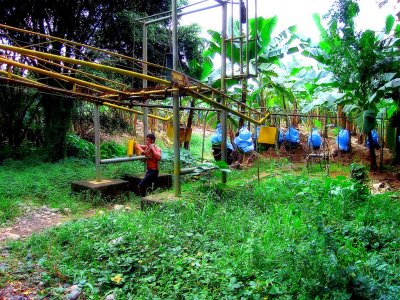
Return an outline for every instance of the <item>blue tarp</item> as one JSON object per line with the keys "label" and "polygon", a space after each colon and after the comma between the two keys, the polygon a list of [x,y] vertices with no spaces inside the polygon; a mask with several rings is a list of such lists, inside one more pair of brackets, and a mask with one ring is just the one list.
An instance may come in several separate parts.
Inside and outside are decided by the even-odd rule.
{"label": "blue tarp", "polygon": [[234,140],[235,145],[243,152],[246,153],[254,150],[254,146],[251,133],[246,127],[242,127],[239,131],[239,134]]}
{"label": "blue tarp", "polygon": [[[217,124],[217,127],[214,134],[211,138],[211,142],[213,146],[220,146],[222,141],[222,135],[221,128],[220,124]],[[229,149],[233,150],[233,147],[229,140],[227,138],[227,149]]]}
{"label": "blue tarp", "polygon": [[309,137],[308,138],[308,142],[309,146],[313,149],[319,149],[319,148],[321,145],[321,137],[319,132],[318,129],[314,128],[313,128],[311,133]]}
{"label": "blue tarp", "polygon": [[341,129],[337,137],[336,143],[338,144],[339,150],[348,151],[349,151],[349,147],[348,146],[350,138],[350,136],[348,130],[344,129]]}

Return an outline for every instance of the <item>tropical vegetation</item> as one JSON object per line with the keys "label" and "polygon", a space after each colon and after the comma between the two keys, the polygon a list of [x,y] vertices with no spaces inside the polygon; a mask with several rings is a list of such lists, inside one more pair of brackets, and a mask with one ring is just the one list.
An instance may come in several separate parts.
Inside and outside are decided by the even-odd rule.
{"label": "tropical vegetation", "polygon": [[[358,161],[348,166],[331,164],[331,174],[318,168],[311,173],[303,165],[296,165],[286,159],[266,159],[259,154],[251,169],[231,171],[227,184],[221,184],[221,173],[215,165],[203,164],[203,160],[212,160],[210,140],[194,132],[180,158],[182,167],[200,166],[201,172],[182,177],[182,194],[177,201],[140,211],[141,199],[130,192],[112,200],[88,193],[71,193],[71,182],[95,177],[92,108],[90,104],[24,87],[0,85],[0,228],[11,226],[28,211],[45,206],[64,213],[65,223],[41,233],[36,233],[26,239],[0,244],[0,298],[4,288],[23,284],[26,293],[42,298],[63,299],[79,296],[89,299],[263,299],[397,299],[400,292],[400,212],[398,191],[372,193],[368,169]],[[400,97],[399,48],[400,26],[393,16],[388,16],[381,32],[357,31],[354,21],[360,9],[356,0],[337,0],[326,16],[313,16],[322,38],[318,43],[298,34],[294,26],[275,34],[277,16],[249,20],[250,40],[257,42],[257,47],[229,45],[227,60],[233,74],[240,68],[249,73],[249,78],[234,76],[221,85],[221,71],[216,58],[221,53],[223,36],[212,30],[208,42],[198,37],[199,26],[180,27],[180,63],[181,71],[215,88],[226,88],[234,100],[230,107],[241,111],[245,106],[264,112],[279,113],[287,117],[287,124],[303,125],[301,117],[289,119],[289,114],[328,114],[338,119],[335,130],[346,128],[354,134],[371,138],[373,129],[384,124],[387,131],[384,140],[392,151],[393,163],[398,165],[400,158]],[[3,13],[0,17],[2,23],[87,44],[130,56],[141,57],[142,38],[137,19],[168,10],[170,1],[49,1],[2,1]],[[128,113],[101,107],[102,158],[123,157],[127,150],[124,138],[112,139],[128,132],[129,137],[141,135],[138,119]],[[166,21],[149,28],[149,61],[164,65],[170,50],[170,23]],[[101,166],[106,178],[117,179],[125,175],[143,173],[143,161]],[[174,159],[169,140],[163,135],[167,124],[152,124],[158,131],[157,143],[164,149],[160,172],[172,173]],[[189,128],[196,123],[206,129],[219,123],[218,112],[202,111],[196,114],[182,111],[182,119]],[[179,100],[182,106],[210,107],[189,96]],[[229,115],[229,127],[236,128],[245,124],[242,119]],[[64,49],[56,42],[46,48],[48,52],[62,54]],[[120,64],[103,55],[95,58],[109,65]],[[60,82],[44,77],[33,78],[57,86]],[[70,55],[76,57],[95,55],[74,50]],[[370,169],[376,169],[375,153],[372,147]],[[2,43],[11,42],[3,30],[0,37]],[[247,51],[248,59],[242,67],[240,57]],[[242,35],[237,21],[232,28],[236,34]],[[132,87],[140,87],[141,83],[131,81]],[[313,126],[323,127],[316,119]],[[26,64],[39,63],[31,59]]]}

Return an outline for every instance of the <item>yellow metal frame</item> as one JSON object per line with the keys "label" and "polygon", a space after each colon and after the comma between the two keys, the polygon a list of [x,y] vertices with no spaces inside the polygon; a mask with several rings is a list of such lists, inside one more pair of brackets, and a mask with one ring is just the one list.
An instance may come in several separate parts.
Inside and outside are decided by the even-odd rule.
{"label": "yellow metal frame", "polygon": [[[224,110],[245,120],[258,125],[263,125],[269,116],[269,112],[260,119],[251,118],[250,112],[261,115],[263,114],[247,105],[239,102],[221,91],[207,86],[179,73],[174,74],[182,80],[175,81],[171,81],[137,72],[104,65],[87,61],[28,49],[4,44],[0,44],[0,49],[26,56],[33,60],[43,60],[47,63],[61,67],[65,69],[87,75],[92,79],[103,80],[110,82],[109,79],[96,76],[61,64],[60,62],[68,64],[86,66],[93,69],[109,72],[153,82],[162,86],[149,90],[144,90],[135,92],[107,87],[103,85],[79,79],[49,70],[24,64],[20,62],[12,60],[4,56],[0,56],[0,63],[24,69],[44,75],[73,84],[74,90],[64,90],[46,85],[11,73],[10,66],[7,71],[0,70],[0,75],[3,75],[11,83],[29,86],[44,90],[48,90],[72,96],[111,107],[142,115],[141,111],[126,107],[127,103],[123,101],[136,96],[146,98],[155,95],[170,95],[174,92],[178,92],[182,95],[191,96],[209,104],[211,106]],[[71,45],[82,47],[93,50],[100,51],[109,55],[135,62],[159,68],[163,70],[169,70],[161,66],[90,46],[47,35],[42,34],[1,24],[0,28],[3,28],[37,36]],[[246,107],[250,113],[247,114],[234,110],[224,103],[220,103],[213,99],[216,97],[224,99],[224,102],[231,101]],[[170,120],[173,116],[165,117],[149,114],[149,117],[165,121]],[[75,88],[79,85],[87,88],[90,94],[80,93]],[[211,98],[202,94],[204,93],[211,93]],[[122,87],[123,85],[117,82],[113,82]],[[198,85],[192,85],[194,81]]]}

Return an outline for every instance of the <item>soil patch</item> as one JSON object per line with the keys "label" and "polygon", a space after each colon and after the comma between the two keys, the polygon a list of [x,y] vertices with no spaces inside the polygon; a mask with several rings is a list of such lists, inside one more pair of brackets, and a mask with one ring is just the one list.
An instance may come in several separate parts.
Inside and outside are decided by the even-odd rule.
{"label": "soil patch", "polygon": [[63,215],[59,209],[54,209],[44,206],[37,209],[25,208],[25,213],[20,217],[16,218],[16,219],[12,226],[0,228],[0,243],[8,239],[16,240],[27,237],[34,233],[37,233],[46,229],[50,227],[57,226],[64,222],[67,218]]}

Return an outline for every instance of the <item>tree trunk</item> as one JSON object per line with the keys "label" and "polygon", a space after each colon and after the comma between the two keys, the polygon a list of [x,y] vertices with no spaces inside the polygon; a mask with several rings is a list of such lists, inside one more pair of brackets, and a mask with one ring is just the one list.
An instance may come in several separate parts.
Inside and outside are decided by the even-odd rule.
{"label": "tree trunk", "polygon": [[65,137],[70,127],[73,107],[73,101],[59,96],[51,95],[47,95],[42,100],[44,115],[44,149],[48,160],[52,162],[62,159],[65,155]]}

